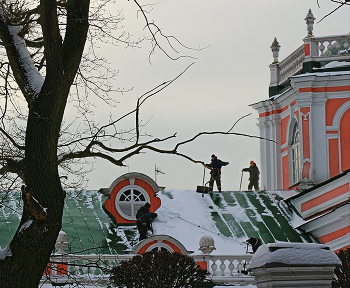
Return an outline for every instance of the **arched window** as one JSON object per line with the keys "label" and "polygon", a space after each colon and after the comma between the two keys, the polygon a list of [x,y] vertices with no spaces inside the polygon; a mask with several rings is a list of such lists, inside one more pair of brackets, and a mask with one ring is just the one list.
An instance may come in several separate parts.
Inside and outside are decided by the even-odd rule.
{"label": "arched window", "polygon": [[153,251],[165,251],[174,252],[174,249],[172,248],[168,245],[164,243],[157,243],[150,245],[146,250],[146,252]]}
{"label": "arched window", "polygon": [[151,202],[149,196],[145,190],[139,186],[134,185],[130,185],[121,189],[115,200],[116,211],[117,210],[121,216],[128,220],[136,220],[136,216],[137,210],[147,202]]}
{"label": "arched window", "polygon": [[292,180],[293,184],[298,183],[300,180],[300,136],[299,132],[298,123],[295,123],[293,129],[291,143],[291,147],[292,173]]}

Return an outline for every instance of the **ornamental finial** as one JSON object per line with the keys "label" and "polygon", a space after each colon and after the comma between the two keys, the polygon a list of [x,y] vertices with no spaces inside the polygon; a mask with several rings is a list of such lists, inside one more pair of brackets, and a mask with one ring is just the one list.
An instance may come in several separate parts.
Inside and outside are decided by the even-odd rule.
{"label": "ornamental finial", "polygon": [[305,19],[304,20],[306,21],[308,34],[307,36],[309,37],[313,37],[313,27],[315,19],[316,19],[312,13],[311,9],[309,9],[308,14],[307,14]]}
{"label": "ornamental finial", "polygon": [[278,42],[276,37],[275,36],[273,43],[272,41],[272,45],[270,47],[273,54],[273,56],[274,60],[272,64],[275,64],[279,62],[278,60],[280,47],[281,47]]}

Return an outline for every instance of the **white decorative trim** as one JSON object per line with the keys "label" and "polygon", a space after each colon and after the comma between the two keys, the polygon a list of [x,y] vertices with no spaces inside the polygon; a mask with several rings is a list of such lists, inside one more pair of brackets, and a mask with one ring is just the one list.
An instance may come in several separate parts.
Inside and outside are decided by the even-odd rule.
{"label": "white decorative trim", "polygon": [[341,106],[339,108],[335,114],[333,120],[332,126],[334,127],[338,127],[340,126],[340,122],[343,115],[349,108],[350,110],[350,100],[346,102]]}
{"label": "white decorative trim", "polygon": [[[339,134],[326,134],[327,140],[332,139],[338,139],[339,138]],[[329,152],[329,147],[328,150]]]}
{"label": "white decorative trim", "polygon": [[109,193],[108,193],[104,195],[109,195],[112,191],[115,186],[120,182],[124,180],[128,180],[133,178],[142,180],[149,184],[151,187],[155,192],[156,194],[161,189],[153,179],[146,175],[142,173],[136,172],[130,172],[125,174],[124,174],[119,177],[115,180],[113,182],[110,186],[109,189]]}
{"label": "white decorative trim", "polygon": [[326,131],[334,131],[339,132],[339,126],[326,126]]}
{"label": "white decorative trim", "polygon": [[303,118],[302,120],[304,121],[308,121],[307,117],[310,115],[310,112],[309,112],[305,114],[304,115],[301,111],[300,113]]}
{"label": "white decorative trim", "polygon": [[281,146],[281,150],[286,149],[284,148],[288,147],[288,142],[282,145]]}
{"label": "white decorative trim", "polygon": [[335,251],[345,247],[349,246],[350,240],[350,233],[348,233],[348,234],[332,241],[325,243],[325,244],[331,248],[331,250]]}
{"label": "white decorative trim", "polygon": [[289,154],[287,149],[286,151],[282,152],[281,155],[282,158],[288,155]]}
{"label": "white decorative trim", "polygon": [[173,248],[172,248],[168,245],[164,243],[158,241],[158,242],[149,246],[146,250],[146,252],[149,252],[156,248],[158,248],[158,250],[161,248],[165,248],[166,250],[170,252],[174,252]]}
{"label": "white decorative trim", "polygon": [[188,255],[193,252],[187,251],[187,250],[178,240],[170,236],[166,235],[156,235],[143,240],[136,245],[133,249],[133,252],[136,254],[146,245],[151,242],[156,241],[158,242],[151,245],[150,246],[156,245],[152,248],[155,248],[157,244],[158,245],[168,245],[164,243],[161,243],[165,240],[173,244],[179,249],[181,253],[185,255]]}
{"label": "white decorative trim", "polygon": [[301,228],[307,232],[310,232],[313,236],[318,238],[335,232],[348,226],[350,221],[350,215],[349,204],[345,204],[344,206],[340,207],[329,213],[323,216],[321,216],[302,225],[301,224]]}
{"label": "white decorative trim", "polygon": [[350,92],[348,91],[338,91],[336,92],[327,92],[327,98],[330,99],[336,99],[345,98],[349,98],[349,94],[347,93],[343,93],[346,92]]}
{"label": "white decorative trim", "polygon": [[301,209],[302,204],[307,202],[320,196],[325,194],[346,184],[350,182],[350,177],[346,175],[319,188],[311,191],[295,199],[291,200],[292,204],[296,208],[303,218],[306,218],[333,207],[338,204],[342,203],[350,197],[350,191],[323,203],[312,208],[302,212]]}

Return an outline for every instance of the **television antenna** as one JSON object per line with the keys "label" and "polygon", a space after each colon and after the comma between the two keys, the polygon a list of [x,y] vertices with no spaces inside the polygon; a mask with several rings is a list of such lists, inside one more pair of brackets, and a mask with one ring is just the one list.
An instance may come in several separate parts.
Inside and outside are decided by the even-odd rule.
{"label": "television antenna", "polygon": [[160,170],[160,167],[157,167],[155,163],[155,181],[157,184],[157,175],[160,174],[166,174]]}

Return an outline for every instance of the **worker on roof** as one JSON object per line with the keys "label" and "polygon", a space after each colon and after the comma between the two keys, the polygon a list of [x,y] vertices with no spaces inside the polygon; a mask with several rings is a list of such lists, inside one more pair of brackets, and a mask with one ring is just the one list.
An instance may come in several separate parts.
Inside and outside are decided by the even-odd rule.
{"label": "worker on roof", "polygon": [[137,228],[139,232],[140,237],[139,238],[140,241],[146,239],[147,237],[147,231],[149,230],[153,232],[152,223],[157,216],[157,213],[146,213],[148,214],[144,214],[141,216],[136,220]]}
{"label": "worker on roof", "polygon": [[145,205],[140,207],[137,212],[136,215],[136,219],[140,218],[143,215],[149,213],[150,204],[148,202],[146,203],[145,204]]}
{"label": "worker on roof", "polygon": [[242,169],[242,172],[249,172],[250,174],[250,176],[248,180],[250,181],[248,187],[248,191],[251,191],[253,186],[255,190],[256,191],[260,190],[259,187],[259,176],[260,172],[254,161],[250,161],[250,167]]}
{"label": "worker on roof", "polygon": [[211,169],[211,173],[210,171],[211,177],[209,183],[209,191],[212,191],[213,189],[214,180],[215,180],[217,187],[218,191],[221,192],[221,167],[229,164],[229,162],[224,162],[218,159],[217,158],[214,154],[212,154],[211,159],[211,163],[209,164],[203,164],[204,167]]}

